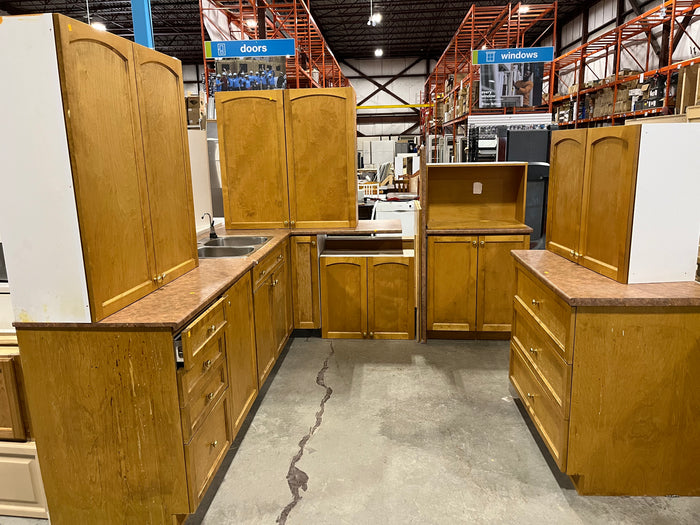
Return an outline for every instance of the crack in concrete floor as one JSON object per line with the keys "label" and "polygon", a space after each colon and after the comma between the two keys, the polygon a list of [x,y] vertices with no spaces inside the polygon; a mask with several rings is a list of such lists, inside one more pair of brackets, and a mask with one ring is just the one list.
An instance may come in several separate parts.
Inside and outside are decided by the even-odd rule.
{"label": "crack in concrete floor", "polygon": [[275,521],[281,525],[285,525],[289,515],[292,510],[302,498],[300,490],[307,491],[309,476],[303,471],[296,466],[303,456],[305,448],[311,438],[316,432],[322,423],[326,403],[330,398],[333,392],[332,388],[326,385],[325,380],[325,374],[328,369],[328,364],[330,359],[335,353],[333,343],[330,341],[330,351],[316,377],[316,384],[325,389],[325,394],[320,403],[320,407],[315,415],[316,421],[309,431],[299,442],[299,450],[292,460],[286,477],[293,499],[282,511]]}

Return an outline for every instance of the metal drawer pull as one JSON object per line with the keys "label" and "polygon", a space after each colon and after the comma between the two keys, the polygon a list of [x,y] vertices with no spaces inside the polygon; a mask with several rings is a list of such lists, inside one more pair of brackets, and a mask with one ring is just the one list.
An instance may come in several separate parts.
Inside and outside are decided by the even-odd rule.
{"label": "metal drawer pull", "polygon": [[216,329],[216,325],[211,325],[208,330],[210,333],[215,331]]}
{"label": "metal drawer pull", "polygon": [[526,395],[529,399],[533,399],[537,396],[535,394],[527,393]]}
{"label": "metal drawer pull", "polygon": [[374,337],[374,333],[372,331],[371,333],[370,331],[369,336],[373,338]]}
{"label": "metal drawer pull", "polygon": [[261,276],[263,276],[267,273],[267,269],[266,271],[265,269],[261,271]]}
{"label": "metal drawer pull", "polygon": [[480,241],[480,245],[483,247],[485,245],[485,241],[481,240],[483,241]]}
{"label": "metal drawer pull", "polygon": [[206,398],[209,402],[210,401],[214,398],[215,394],[213,392],[206,394]]}
{"label": "metal drawer pull", "polygon": [[212,364],[212,362],[210,358],[203,363],[203,369],[206,370],[210,368]]}
{"label": "metal drawer pull", "polygon": [[540,304],[540,302],[534,299],[533,298],[531,302],[533,306],[539,306]]}
{"label": "metal drawer pull", "polygon": [[279,256],[278,254],[277,260],[280,261],[283,259],[283,255],[281,253]]}
{"label": "metal drawer pull", "polygon": [[212,446],[210,447],[214,447],[218,446],[218,441],[216,440],[209,444]]}
{"label": "metal drawer pull", "polygon": [[475,239],[473,242],[472,240],[472,244],[475,248],[477,246],[477,242]]}
{"label": "metal drawer pull", "polygon": [[538,349],[534,348],[530,347],[532,348],[529,348],[529,351],[534,354],[536,354],[540,351]]}
{"label": "metal drawer pull", "polygon": [[311,246],[316,246],[316,241],[311,240],[313,241],[311,241]]}

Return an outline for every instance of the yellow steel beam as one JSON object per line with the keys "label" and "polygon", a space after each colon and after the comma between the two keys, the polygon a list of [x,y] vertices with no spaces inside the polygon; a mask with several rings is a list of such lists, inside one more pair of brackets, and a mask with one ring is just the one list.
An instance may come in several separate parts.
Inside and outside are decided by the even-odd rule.
{"label": "yellow steel beam", "polygon": [[410,104],[408,105],[368,105],[370,106],[365,105],[355,107],[358,109],[379,109],[402,108],[415,108],[432,107],[434,104]]}

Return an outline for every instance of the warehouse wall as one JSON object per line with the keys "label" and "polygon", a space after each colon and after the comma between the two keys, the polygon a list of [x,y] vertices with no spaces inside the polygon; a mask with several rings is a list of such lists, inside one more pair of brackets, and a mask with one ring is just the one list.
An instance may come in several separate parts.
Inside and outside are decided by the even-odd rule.
{"label": "warehouse wall", "polygon": [[[350,77],[350,81],[357,94],[358,104],[377,89],[376,85],[366,79],[360,78],[356,70],[360,71],[382,85],[413,63],[417,58],[394,59],[349,60],[345,63],[341,63],[341,68],[345,76]],[[358,110],[358,131],[365,136],[397,136],[412,126],[411,120],[415,114],[411,109],[391,108],[393,109]],[[425,80],[436,63],[432,61],[420,60],[400,77],[389,84],[386,88],[410,104],[419,104]],[[361,105],[398,105],[403,103],[381,89]],[[375,119],[386,121],[379,123],[362,123],[364,115],[375,115]],[[411,134],[419,135],[419,128],[415,127]],[[393,119],[399,122],[385,122]],[[405,118],[405,122],[399,121]]]}
{"label": "warehouse wall", "polygon": [[205,86],[203,80],[204,65],[188,65],[186,64],[182,66],[183,71],[184,89],[185,95],[192,94],[197,94],[205,90]]}

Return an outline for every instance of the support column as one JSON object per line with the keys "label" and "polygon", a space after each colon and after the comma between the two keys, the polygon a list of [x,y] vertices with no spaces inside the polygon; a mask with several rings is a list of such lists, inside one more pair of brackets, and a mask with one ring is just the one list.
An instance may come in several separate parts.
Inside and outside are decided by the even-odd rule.
{"label": "support column", "polygon": [[150,0],[131,0],[132,16],[135,43],[154,49],[154,42],[151,11]]}

